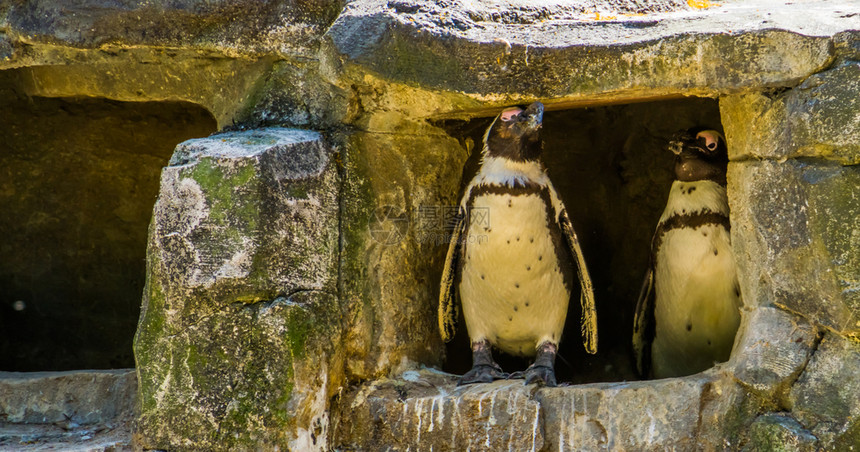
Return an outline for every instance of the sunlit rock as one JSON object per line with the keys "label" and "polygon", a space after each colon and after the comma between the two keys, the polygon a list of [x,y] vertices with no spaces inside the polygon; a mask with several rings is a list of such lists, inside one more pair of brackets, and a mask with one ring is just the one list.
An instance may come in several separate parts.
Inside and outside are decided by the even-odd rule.
{"label": "sunlit rock", "polygon": [[148,448],[228,449],[266,446],[300,450],[326,450],[329,424],[328,399],[344,384],[342,352],[339,346],[342,329],[340,304],[336,294],[338,243],[338,177],[331,149],[316,132],[275,128],[217,135],[180,144],[162,175],[161,191],[154,210],[148,253],[148,271],[141,318],[135,344],[140,386],[140,431],[142,444]]}

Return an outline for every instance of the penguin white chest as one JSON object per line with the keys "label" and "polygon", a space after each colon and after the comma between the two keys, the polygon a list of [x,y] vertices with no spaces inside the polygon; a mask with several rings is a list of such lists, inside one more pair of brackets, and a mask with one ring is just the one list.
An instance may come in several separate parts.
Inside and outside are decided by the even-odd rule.
{"label": "penguin white chest", "polygon": [[474,198],[471,208],[485,212],[487,221],[468,225],[462,259],[460,294],[469,335],[472,341],[488,340],[506,353],[524,356],[534,355],[537,346],[544,342],[558,343],[564,324],[570,295],[565,283],[558,256],[560,235],[553,238],[546,203],[538,194],[514,195],[492,193],[479,195]]}
{"label": "penguin white chest", "polygon": [[[740,320],[740,300],[737,288],[737,279],[729,233],[724,224],[705,223],[682,225],[669,230],[663,234],[656,258],[655,277],[655,309],[656,331],[653,346],[653,371],[657,378],[692,374],[728,359]],[[679,214],[706,211],[728,216],[728,208],[724,188],[710,181],[700,181],[691,183],[676,183],[673,188],[664,218]]]}

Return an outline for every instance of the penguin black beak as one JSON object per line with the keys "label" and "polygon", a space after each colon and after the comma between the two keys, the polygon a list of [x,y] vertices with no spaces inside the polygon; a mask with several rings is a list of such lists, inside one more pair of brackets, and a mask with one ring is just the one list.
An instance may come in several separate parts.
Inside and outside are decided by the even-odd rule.
{"label": "penguin black beak", "polygon": [[525,109],[520,115],[525,121],[528,129],[535,130],[540,128],[542,124],[544,110],[545,108],[541,102],[534,102]]}
{"label": "penguin black beak", "polygon": [[679,156],[683,153],[684,147],[688,145],[693,138],[693,136],[686,131],[681,131],[673,134],[670,140],[668,148],[674,154]]}

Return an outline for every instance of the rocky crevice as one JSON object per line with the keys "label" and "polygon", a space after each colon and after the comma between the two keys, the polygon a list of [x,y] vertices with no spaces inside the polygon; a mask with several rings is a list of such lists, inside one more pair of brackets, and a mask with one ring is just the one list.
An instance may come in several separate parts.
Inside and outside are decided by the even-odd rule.
{"label": "rocky crevice", "polygon": [[798,369],[789,378],[785,383],[785,387],[780,390],[779,397],[779,408],[785,411],[791,411],[792,407],[788,398],[789,393],[803,375],[812,360],[817,352],[826,334],[822,331],[817,331],[809,352],[806,359]]}

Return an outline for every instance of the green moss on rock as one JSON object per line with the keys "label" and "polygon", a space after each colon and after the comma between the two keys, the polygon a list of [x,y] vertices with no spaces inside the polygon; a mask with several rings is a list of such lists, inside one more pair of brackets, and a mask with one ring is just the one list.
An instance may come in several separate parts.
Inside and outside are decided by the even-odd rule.
{"label": "green moss on rock", "polygon": [[140,377],[141,411],[139,429],[143,447],[176,450],[225,450],[267,448],[296,449],[295,443],[325,451],[325,438],[315,444],[309,432],[317,425],[327,425],[327,402],[342,380],[343,362],[338,346],[342,331],[339,299],[332,294],[337,275],[336,266],[338,239],[338,175],[329,150],[315,133],[282,129],[266,129],[245,133],[226,134],[181,144],[172,160],[173,165],[165,169],[151,229],[148,268],[148,284],[135,349]]}
{"label": "green moss on rock", "polygon": [[818,450],[817,443],[817,438],[808,431],[788,414],[773,413],[758,417],[749,428],[749,439],[744,446],[743,450],[753,452],[761,451],[778,452],[812,452]]}

